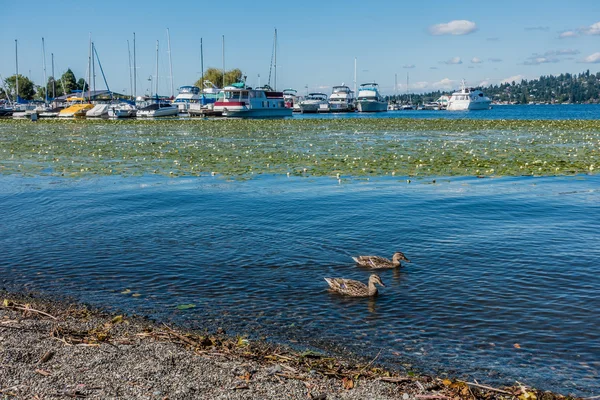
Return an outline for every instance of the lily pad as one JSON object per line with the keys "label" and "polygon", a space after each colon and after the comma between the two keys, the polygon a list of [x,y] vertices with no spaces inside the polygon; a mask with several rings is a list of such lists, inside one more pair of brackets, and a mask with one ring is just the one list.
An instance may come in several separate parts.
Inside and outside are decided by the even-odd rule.
{"label": "lily pad", "polygon": [[195,304],[182,304],[175,307],[180,310],[185,310],[193,308],[197,307],[196,306]]}

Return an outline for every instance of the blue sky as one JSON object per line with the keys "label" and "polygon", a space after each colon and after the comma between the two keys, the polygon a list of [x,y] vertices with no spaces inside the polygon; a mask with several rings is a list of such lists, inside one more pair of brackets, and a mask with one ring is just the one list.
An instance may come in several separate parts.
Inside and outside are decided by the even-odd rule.
{"label": "blue sky", "polygon": [[[341,84],[353,85],[354,61],[356,56],[358,83],[377,81],[386,95],[394,92],[395,73],[398,77],[398,92],[406,92],[406,76],[410,74],[409,91],[415,92],[456,89],[463,78],[471,85],[496,83],[564,72],[600,71],[600,2],[596,0],[531,0],[486,2],[465,0],[416,2],[372,0],[320,1],[309,0],[297,1],[154,1],[104,0],[100,2],[66,1],[54,2],[33,0],[21,5],[13,1],[3,1],[0,16],[0,75],[4,78],[15,73],[15,38],[19,44],[19,72],[30,77],[40,85],[43,80],[41,37],[45,37],[47,72],[49,76],[51,56],[54,52],[56,76],[71,68],[78,78],[86,76],[89,33],[95,43],[110,87],[113,91],[130,93],[127,40],[131,43],[135,31],[137,47],[138,94],[149,92],[151,75],[155,80],[156,40],[159,40],[159,92],[170,95],[170,85],[166,28],[170,30],[175,91],[178,86],[194,83],[200,76],[200,37],[204,43],[204,65],[221,68],[221,37],[225,34],[225,69],[238,67],[247,75],[249,84],[266,83],[271,59],[274,28],[278,29],[277,62],[277,88],[330,92],[331,86]],[[105,88],[98,68],[95,86]]]}

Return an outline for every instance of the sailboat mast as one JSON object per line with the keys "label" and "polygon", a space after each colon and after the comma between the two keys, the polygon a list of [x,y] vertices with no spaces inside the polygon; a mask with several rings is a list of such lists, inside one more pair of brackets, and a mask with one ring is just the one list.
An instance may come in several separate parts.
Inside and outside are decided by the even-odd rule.
{"label": "sailboat mast", "polygon": [[45,44],[43,36],[42,38],[42,42],[43,60],[43,64],[44,82],[45,102],[47,105],[48,101],[48,89],[46,72],[46,68],[45,49]]}
{"label": "sailboat mast", "polygon": [[15,100],[18,104],[19,94],[19,87],[18,82],[19,78],[18,61],[18,43],[16,39],[15,40],[15,54],[16,74],[16,93]]}
{"label": "sailboat mast", "polygon": [[225,85],[225,39],[223,34],[222,37],[222,62],[223,66],[222,77],[222,86],[224,89]]}
{"label": "sailboat mast", "polygon": [[354,96],[356,96],[357,90],[357,59],[355,56],[354,63]]}
{"label": "sailboat mast", "polygon": [[158,80],[159,82],[158,73],[158,69],[159,51],[159,42],[157,39],[156,46],[156,97],[158,101]]}
{"label": "sailboat mast", "polygon": [[[92,47],[91,34],[90,32],[89,39],[89,47],[88,68],[88,78],[87,82],[88,92],[88,102],[91,102],[91,93],[90,89],[91,73],[91,69]],[[84,81],[83,89],[83,93],[85,93],[85,83]]]}
{"label": "sailboat mast", "polygon": [[52,67],[51,65],[52,71],[52,77],[53,79],[52,84],[53,82],[52,89],[53,93],[52,97],[54,100],[55,96],[55,91],[56,83],[55,79],[54,60],[54,56],[52,52],[51,54],[51,59]]}
{"label": "sailboat mast", "polygon": [[276,92],[277,88],[277,29],[275,29],[274,40],[274,89]]}
{"label": "sailboat mast", "polygon": [[173,80],[172,61],[171,52],[170,35],[168,27],[167,29],[168,46],[169,62],[170,69],[171,89],[171,98],[175,97],[174,96],[174,87]]}
{"label": "sailboat mast", "polygon": [[409,99],[409,104],[412,104],[411,97],[409,94],[409,74],[407,71],[407,77],[406,92]]}
{"label": "sailboat mast", "polygon": [[95,69],[95,45],[93,41],[92,44],[92,60],[91,58],[92,66],[92,75],[93,91],[96,92],[96,84],[95,80],[96,76]]}
{"label": "sailboat mast", "polygon": [[128,54],[129,69],[130,89],[130,97],[134,96],[133,95],[133,88],[132,75],[131,56],[130,45],[129,40],[127,40]]}
{"label": "sailboat mast", "polygon": [[398,85],[397,80],[397,73],[395,73],[395,81],[394,90],[395,100],[398,100],[396,99],[397,97],[397,89]]}
{"label": "sailboat mast", "polygon": [[201,37],[200,41],[201,63],[201,89],[200,87],[202,94],[202,104],[203,106],[205,102],[204,87],[204,77],[203,58],[203,40]]}
{"label": "sailboat mast", "polygon": [[133,34],[133,95],[135,100],[137,98],[136,81],[136,48],[135,35],[135,31]]}

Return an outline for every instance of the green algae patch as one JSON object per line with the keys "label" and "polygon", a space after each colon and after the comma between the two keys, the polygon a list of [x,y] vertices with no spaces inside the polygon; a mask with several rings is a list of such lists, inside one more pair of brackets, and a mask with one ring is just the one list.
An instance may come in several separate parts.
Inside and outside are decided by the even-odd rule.
{"label": "green algae patch", "polygon": [[261,174],[277,174],[323,176],[479,176],[558,175],[596,172],[599,163],[600,135],[600,120],[479,120],[354,118],[329,120],[169,120],[139,121],[41,120],[35,123],[27,120],[0,120],[0,174],[65,176],[70,177],[115,175],[130,176],[157,174],[175,177],[180,176],[219,175],[243,180]]}

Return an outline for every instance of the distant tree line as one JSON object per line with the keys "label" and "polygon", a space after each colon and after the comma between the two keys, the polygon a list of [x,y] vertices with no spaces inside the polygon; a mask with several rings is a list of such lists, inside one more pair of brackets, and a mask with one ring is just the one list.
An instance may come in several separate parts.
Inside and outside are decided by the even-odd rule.
{"label": "distant tree line", "polygon": [[[557,103],[600,103],[600,72],[593,74],[588,70],[579,74],[564,73],[557,76],[550,75],[531,80],[523,80],[519,83],[513,82],[478,88],[494,101],[521,104],[526,104],[532,102]],[[443,94],[448,95],[452,92],[436,91],[422,94],[388,96],[388,100],[406,103],[410,100],[414,103],[424,103],[437,100]]]}
{"label": "distant tree line", "polygon": [[[69,69],[57,80],[51,76],[48,80],[46,87],[37,85],[28,78],[20,74],[18,78],[19,91],[18,95],[25,100],[44,100],[48,92],[48,98],[57,97],[71,93],[75,90],[84,90],[88,90],[88,85],[84,78],[77,80],[73,72]],[[5,79],[0,88],[0,99],[10,99],[14,101],[16,98],[16,84],[17,76],[13,75]]]}

